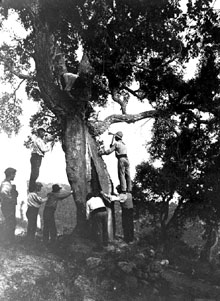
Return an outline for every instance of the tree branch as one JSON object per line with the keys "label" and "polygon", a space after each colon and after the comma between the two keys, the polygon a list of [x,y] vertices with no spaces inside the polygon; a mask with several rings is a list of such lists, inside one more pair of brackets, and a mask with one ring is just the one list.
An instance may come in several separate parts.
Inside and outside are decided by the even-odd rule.
{"label": "tree branch", "polygon": [[137,90],[135,91],[124,85],[123,84],[122,88],[127,91],[134,96],[140,100],[143,100],[145,97],[143,93],[140,93],[140,95],[138,94],[139,90]]}
{"label": "tree branch", "polygon": [[17,96],[16,95],[16,93],[19,89],[22,84],[25,80],[26,79],[22,79],[15,90],[14,89],[13,95]]}
{"label": "tree branch", "polygon": [[19,78],[23,80],[21,81],[27,80],[35,78],[34,77],[30,75],[17,72],[18,71],[11,70],[11,73],[18,77]]}
{"label": "tree branch", "polygon": [[138,114],[125,114],[121,115],[119,114],[115,114],[108,116],[105,120],[101,121],[94,121],[88,120],[88,125],[90,129],[93,136],[98,136],[104,133],[109,127],[112,124],[123,122],[128,123],[132,123],[148,118],[154,118],[161,115],[162,112],[157,110],[150,110],[148,111],[142,112]]}
{"label": "tree branch", "polygon": [[[163,62],[163,63],[155,68],[154,67],[154,71],[156,71],[163,67],[164,67],[169,64],[173,62],[175,60],[180,56],[180,52],[178,53],[171,58],[166,61]],[[133,64],[131,65],[140,69],[142,69],[146,71],[153,71],[152,69],[146,66],[141,65],[137,63],[130,63]],[[182,47],[179,48],[182,49]],[[165,58],[163,59],[165,60]]]}

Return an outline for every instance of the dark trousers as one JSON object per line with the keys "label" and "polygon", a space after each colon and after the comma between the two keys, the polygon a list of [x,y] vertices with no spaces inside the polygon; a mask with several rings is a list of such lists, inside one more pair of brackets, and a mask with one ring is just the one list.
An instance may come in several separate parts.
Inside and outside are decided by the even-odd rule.
{"label": "dark trousers", "polygon": [[101,208],[93,211],[91,215],[93,228],[94,230],[95,236],[95,240],[97,244],[98,247],[106,246],[108,243],[108,232],[107,228],[108,222],[108,216],[107,212],[105,208]]}
{"label": "dark trousers", "polygon": [[5,202],[4,202],[3,201],[1,207],[2,213],[5,219],[4,223],[3,232],[3,240],[6,241],[13,241],[15,236],[16,221],[15,212],[16,206],[17,205]]}
{"label": "dark trousers", "polygon": [[120,182],[120,186],[121,190],[125,192],[125,191],[130,192],[132,189],[131,184],[130,169],[130,165],[128,159],[125,157],[123,157],[118,159],[118,177]]}
{"label": "dark trousers", "polygon": [[45,206],[43,214],[43,238],[44,242],[48,242],[50,238],[51,242],[55,242],[57,235],[57,231],[55,221],[55,208]]}
{"label": "dark trousers", "polygon": [[133,241],[134,237],[134,231],[133,214],[133,208],[128,209],[126,208],[122,208],[122,225],[124,237],[124,241],[128,243],[132,241]]}
{"label": "dark trousers", "polygon": [[36,231],[37,229],[37,219],[39,208],[29,206],[27,210],[26,215],[28,220],[27,233],[27,238],[30,240],[34,240]]}
{"label": "dark trousers", "polygon": [[42,156],[39,155],[35,153],[32,153],[30,161],[31,163],[31,173],[29,183],[29,192],[33,192],[35,189],[35,185],[36,181],[39,176],[39,173],[42,160]]}

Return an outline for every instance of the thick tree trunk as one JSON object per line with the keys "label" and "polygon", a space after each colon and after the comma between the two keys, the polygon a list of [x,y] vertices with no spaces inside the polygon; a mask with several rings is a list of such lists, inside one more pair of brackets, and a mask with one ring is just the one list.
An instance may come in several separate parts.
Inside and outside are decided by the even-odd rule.
{"label": "thick tree trunk", "polygon": [[87,192],[86,173],[86,147],[85,126],[80,118],[79,119],[76,115],[75,118],[68,118],[66,122],[66,127],[64,141],[64,145],[66,160],[66,168],[68,179],[74,193],[74,199],[76,203],[77,207],[77,227],[84,229],[85,215],[85,201]]}
{"label": "thick tree trunk", "polygon": [[[87,154],[86,158],[87,166],[87,186],[92,190],[90,191],[98,192],[101,190],[108,194],[110,194],[111,193],[113,189],[112,182],[109,175],[105,164],[102,158],[98,153],[97,145],[95,140],[90,134],[88,130],[86,134],[87,138]],[[115,232],[114,215],[114,204],[107,206],[108,216],[108,230],[109,238],[111,241],[114,237]]]}
{"label": "thick tree trunk", "polygon": [[83,120],[76,116],[73,118],[68,118],[66,122],[66,127],[64,141],[63,140],[66,160],[66,168],[68,179],[74,193],[74,198],[77,208],[77,229],[81,232],[86,229],[85,206],[86,194],[91,191],[98,192],[101,190],[105,191],[106,193],[110,193],[111,188],[111,184],[109,176],[103,160],[98,154],[98,150],[94,139],[89,133],[86,125]]}

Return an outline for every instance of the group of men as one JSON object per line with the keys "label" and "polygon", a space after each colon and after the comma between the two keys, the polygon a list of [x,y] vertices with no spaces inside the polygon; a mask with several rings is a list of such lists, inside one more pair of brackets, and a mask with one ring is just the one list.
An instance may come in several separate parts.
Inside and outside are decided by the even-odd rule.
{"label": "group of men", "polygon": [[57,236],[57,232],[55,220],[55,213],[57,206],[58,202],[69,197],[72,193],[72,191],[69,192],[65,191],[61,191],[62,187],[57,184],[52,185],[52,191],[48,193],[46,197],[42,198],[39,194],[43,186],[40,182],[36,182],[34,191],[28,193],[27,204],[28,206],[26,214],[28,220],[27,233],[27,242],[32,244],[35,238],[35,234],[37,229],[37,218],[39,210],[41,205],[45,203],[43,214],[43,242],[46,244],[50,243],[51,245],[55,244]]}
{"label": "group of men", "polygon": [[[105,151],[101,151],[99,155],[107,155],[114,152],[118,160],[118,174],[120,185],[117,187],[118,195],[107,195],[101,191],[99,195],[95,195],[91,193],[87,194],[86,211],[86,215],[87,219],[91,219],[93,223],[98,250],[108,244],[108,237],[107,222],[108,218],[106,206],[106,202],[109,203],[116,201],[120,202],[122,210],[122,224],[125,242],[129,243],[133,241],[134,236],[133,215],[132,189],[131,184],[129,161],[127,155],[127,149],[125,143],[122,141],[123,133],[118,131],[113,137],[112,142],[109,149]],[[33,148],[31,156],[31,173],[29,183],[27,202],[27,210],[26,215],[28,220],[27,233],[27,241],[33,243],[37,227],[37,218],[40,206],[45,203],[43,215],[43,239],[45,243],[49,242],[53,243],[56,241],[57,233],[55,221],[55,213],[58,201],[68,198],[73,192],[61,191],[62,187],[57,184],[52,185],[52,191],[43,199],[39,194],[43,186],[40,182],[36,182],[39,174],[41,163],[45,153],[50,150],[50,148],[44,138],[46,131],[42,128],[37,129],[37,137],[33,144]],[[11,183],[15,179],[16,170],[10,167],[5,170],[5,180],[1,183],[0,190],[0,196],[1,208],[4,219],[4,241],[13,241],[15,233],[16,222],[15,211],[18,194],[16,186]]]}
{"label": "group of men", "polygon": [[36,138],[33,143],[33,148],[30,161],[31,163],[31,171],[29,183],[29,190],[28,197],[27,201],[28,207],[26,215],[28,220],[27,235],[27,239],[32,243],[35,237],[37,226],[37,218],[40,206],[45,203],[43,215],[43,239],[44,243],[49,243],[54,244],[56,240],[57,234],[55,219],[55,213],[57,206],[58,201],[68,198],[72,193],[72,192],[61,191],[62,187],[57,184],[52,185],[52,191],[48,193],[46,198],[39,197],[39,193],[41,190],[43,185],[39,182],[35,182],[39,176],[40,168],[45,153],[49,151],[50,147],[47,143],[52,140],[45,136],[46,130],[42,127],[38,129]]}
{"label": "group of men", "polygon": [[[44,139],[45,131],[42,127],[37,130],[37,135],[35,140],[33,143],[33,148],[30,161],[31,163],[31,173],[29,183],[27,201],[27,209],[26,214],[28,222],[27,229],[27,242],[33,245],[37,228],[37,218],[40,206],[45,203],[43,215],[43,242],[54,244],[57,236],[57,231],[55,221],[55,213],[58,201],[68,198],[73,192],[61,191],[62,187],[57,184],[52,185],[52,191],[50,192],[43,198],[39,195],[43,186],[40,182],[36,182],[39,174],[41,163],[45,153],[50,150],[50,148]],[[7,244],[14,241],[16,224],[16,213],[15,215],[18,193],[15,185],[11,184],[16,175],[16,169],[10,167],[5,170],[5,178],[0,187],[0,197],[1,209],[4,219],[1,225],[1,241]]]}
{"label": "group of men", "polygon": [[[28,220],[27,231],[27,242],[33,244],[37,228],[37,218],[40,206],[45,203],[44,211],[43,216],[43,242],[48,243],[54,244],[56,241],[57,233],[55,221],[55,213],[58,201],[65,199],[70,196],[73,192],[61,191],[62,187],[57,184],[52,185],[52,191],[48,193],[46,197],[42,198],[39,194],[43,186],[40,182],[36,182],[34,186],[33,191],[28,193],[27,200],[27,210],[26,215]],[[5,178],[1,184],[0,189],[0,193],[1,209],[4,219],[1,225],[1,242],[7,244],[13,243],[15,238],[16,218],[16,209],[18,193],[15,185],[11,184],[16,175],[16,169],[10,167],[5,170]]]}

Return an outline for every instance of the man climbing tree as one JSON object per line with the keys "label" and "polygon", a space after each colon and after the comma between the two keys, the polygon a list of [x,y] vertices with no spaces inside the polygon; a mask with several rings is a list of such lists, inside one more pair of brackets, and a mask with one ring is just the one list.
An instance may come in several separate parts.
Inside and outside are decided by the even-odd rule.
{"label": "man climbing tree", "polygon": [[[188,14],[183,14],[177,1],[128,1],[120,0],[112,1],[66,0],[61,4],[59,0],[3,0],[1,12],[6,18],[13,8],[18,14],[21,22],[27,30],[27,37],[12,45],[1,45],[0,59],[4,63],[5,80],[11,82],[15,77],[26,82],[26,90],[29,96],[40,102],[41,110],[31,121],[31,126],[36,127],[41,119],[54,135],[54,139],[60,139],[65,154],[67,175],[77,207],[77,229],[83,232],[85,221],[85,202],[87,193],[92,190],[110,193],[111,183],[104,162],[98,154],[100,144],[96,137],[105,132],[111,124],[121,122],[132,123],[145,118],[156,118],[156,122],[160,116],[167,120],[167,124],[171,124],[174,116],[179,122],[176,126],[180,132],[184,127],[190,127],[193,120],[195,129],[201,130],[201,124],[207,127],[207,122],[197,117],[204,112],[209,112],[211,121],[216,124],[218,101],[218,70],[211,72],[202,72],[197,81],[186,81],[183,76],[184,63],[192,56],[196,57],[200,52],[201,66],[214,64],[216,54],[213,46],[208,54],[207,45],[216,41],[211,30],[216,23],[216,15],[211,6],[211,1],[198,0],[188,6]],[[18,100],[13,92],[10,96],[6,92],[2,97],[2,110],[10,114],[1,114],[1,127],[7,131],[18,131],[19,123],[18,117],[21,112]],[[89,102],[103,108],[110,99],[117,103],[122,113],[109,116],[102,121],[92,117],[87,110]],[[69,94],[59,86],[56,74],[57,67],[61,68],[63,74],[67,73],[80,74]],[[137,114],[128,114],[128,102],[133,98],[151,105],[153,109]],[[81,44],[83,51],[83,56],[80,64],[77,60],[76,52]],[[192,19],[198,27],[197,31],[190,35],[192,28],[186,23]],[[207,75],[206,85],[210,87],[205,91],[200,79]],[[166,131],[160,136],[156,136],[159,145],[166,135]],[[13,113],[13,122],[7,123],[9,115]],[[28,67],[35,66],[35,71],[31,72]],[[186,37],[183,44],[183,33]]]}

